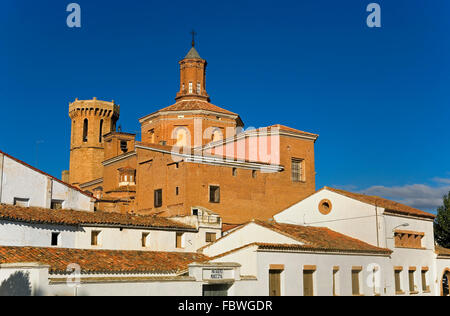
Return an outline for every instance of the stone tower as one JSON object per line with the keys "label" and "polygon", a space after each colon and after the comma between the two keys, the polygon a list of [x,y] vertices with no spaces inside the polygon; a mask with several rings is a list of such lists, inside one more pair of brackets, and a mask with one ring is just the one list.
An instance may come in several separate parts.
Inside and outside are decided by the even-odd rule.
{"label": "stone tower", "polygon": [[68,177],[70,184],[77,186],[90,181],[102,178],[103,174],[104,148],[103,135],[116,131],[116,123],[119,118],[120,112],[120,107],[113,102],[101,101],[95,98],[91,100],[76,100],[69,105],[69,115],[72,122],[71,135],[70,168]]}

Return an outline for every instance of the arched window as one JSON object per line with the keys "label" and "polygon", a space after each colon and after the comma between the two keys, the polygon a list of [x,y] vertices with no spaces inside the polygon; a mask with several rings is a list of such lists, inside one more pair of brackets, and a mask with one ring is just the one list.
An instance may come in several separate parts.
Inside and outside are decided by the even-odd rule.
{"label": "arched window", "polygon": [[86,119],[84,120],[83,129],[83,142],[87,142],[88,140],[88,119]]}
{"label": "arched window", "polygon": [[213,142],[218,141],[223,139],[222,131],[219,129],[215,129],[212,134],[212,138],[211,138]]}
{"label": "arched window", "polygon": [[102,143],[103,129],[103,122],[104,124],[103,118],[100,122],[99,133],[99,142]]}
{"label": "arched window", "polygon": [[178,128],[176,132],[176,146],[178,146],[182,147],[187,146],[187,130],[184,128]]}

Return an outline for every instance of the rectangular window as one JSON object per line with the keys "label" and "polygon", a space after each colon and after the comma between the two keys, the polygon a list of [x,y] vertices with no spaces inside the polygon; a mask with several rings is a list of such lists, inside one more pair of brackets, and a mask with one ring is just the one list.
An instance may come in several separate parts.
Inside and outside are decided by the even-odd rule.
{"label": "rectangular window", "polygon": [[282,270],[269,270],[269,295],[272,296],[281,296],[281,276]]}
{"label": "rectangular window", "polygon": [[254,170],[252,172],[252,178],[255,178],[253,179],[257,178],[257,172],[258,171]]}
{"label": "rectangular window", "polygon": [[422,284],[422,288],[423,292],[429,292],[430,290],[430,288],[427,281],[428,268],[422,268],[421,273]]}
{"label": "rectangular window", "polygon": [[237,168],[233,168],[232,170],[232,174],[235,178],[237,175]]}
{"label": "rectangular window", "polygon": [[56,210],[61,210],[63,207],[63,201],[53,200],[51,202],[51,209]]}
{"label": "rectangular window", "polygon": [[177,197],[179,194],[179,187],[176,187],[175,193]]}
{"label": "rectangular window", "polygon": [[218,186],[210,186],[210,202],[213,203],[220,203],[220,187]]}
{"label": "rectangular window", "polygon": [[362,268],[358,268],[360,267],[356,268],[353,268],[352,271],[351,275],[352,277],[352,295],[357,296],[361,295],[360,290],[360,274],[362,270]]}
{"label": "rectangular window", "polygon": [[177,232],[176,235],[176,248],[179,249],[183,248],[183,235],[185,234]]}
{"label": "rectangular window", "polygon": [[402,269],[401,267],[397,267],[394,272],[395,282],[395,290],[396,294],[403,294],[402,288],[401,285],[401,275]]}
{"label": "rectangular window", "polygon": [[91,234],[91,245],[94,246],[98,246],[100,243],[100,233],[102,232],[98,231],[92,231]]}
{"label": "rectangular window", "polygon": [[161,207],[163,203],[162,198],[162,189],[159,189],[154,191],[154,207],[157,208]]}
{"label": "rectangular window", "polygon": [[199,82],[197,82],[197,94],[201,94],[201,83]]}
{"label": "rectangular window", "polygon": [[189,94],[192,94],[193,92],[193,83],[191,82],[189,82]]}
{"label": "rectangular window", "polygon": [[142,233],[141,242],[142,247],[145,248],[147,247],[148,241],[149,233]]}
{"label": "rectangular window", "polygon": [[208,243],[217,241],[216,240],[216,233],[206,233],[206,242]]}
{"label": "rectangular window", "polygon": [[313,278],[315,270],[311,270],[304,270],[303,273],[303,283],[304,293],[303,291],[304,296],[314,296],[314,287]]}
{"label": "rectangular window", "polygon": [[301,182],[305,180],[304,178],[304,174],[303,169],[304,160],[300,159],[293,158],[291,163],[292,179],[293,182]]}
{"label": "rectangular window", "polygon": [[408,272],[409,286],[409,292],[412,293],[416,293],[415,284],[415,269],[411,269],[411,267]]}
{"label": "rectangular window", "polygon": [[14,205],[22,207],[29,207],[29,199],[23,198],[14,198]]}
{"label": "rectangular window", "polygon": [[59,237],[60,233],[56,232],[53,232],[51,236],[51,246],[58,246],[59,244]]}

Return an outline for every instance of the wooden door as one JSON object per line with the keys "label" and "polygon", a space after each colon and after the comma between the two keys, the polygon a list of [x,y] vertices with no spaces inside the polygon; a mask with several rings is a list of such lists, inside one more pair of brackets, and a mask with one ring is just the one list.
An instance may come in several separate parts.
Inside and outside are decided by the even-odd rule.
{"label": "wooden door", "polygon": [[270,270],[269,273],[269,295],[272,296],[281,296],[281,275],[282,271],[280,270]]}

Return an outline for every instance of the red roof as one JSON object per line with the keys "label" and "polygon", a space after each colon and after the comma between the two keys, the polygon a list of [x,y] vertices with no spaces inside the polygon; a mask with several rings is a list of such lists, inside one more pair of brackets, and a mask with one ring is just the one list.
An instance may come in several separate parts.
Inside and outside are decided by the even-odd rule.
{"label": "red roof", "polygon": [[[261,221],[257,220],[237,227],[227,235],[223,236],[214,242],[199,249],[201,251],[213,244],[217,243],[240,230],[251,223],[256,224],[284,235],[303,244],[302,245],[294,244],[287,245],[285,244],[267,244],[256,241],[255,242],[238,248],[231,251],[232,252],[254,245],[264,248],[268,245],[282,249],[292,248],[305,250],[326,251],[334,252],[357,253],[390,254],[391,250],[374,246],[365,242],[337,232],[324,227],[316,227],[295,225]],[[220,258],[226,254],[221,254]]]}
{"label": "red roof", "polygon": [[184,272],[188,267],[188,265],[194,262],[205,262],[209,258],[199,253],[165,252],[125,251],[97,250],[91,250],[56,248],[14,247],[0,247],[0,264],[23,263],[39,263],[51,266],[49,272],[53,274],[67,274],[66,268],[71,264],[79,264],[82,274],[95,273],[134,273],[171,274]]}
{"label": "red roof", "polygon": [[2,204],[0,207],[0,220],[18,221],[30,223],[64,225],[74,226],[81,225],[100,225],[123,226],[135,227],[158,228],[176,228],[182,230],[192,230],[196,228],[166,218],[153,216],[145,216],[128,214],[101,212],[92,212],[65,210],[55,210],[31,207],[22,207]]}
{"label": "red roof", "polygon": [[301,248],[306,248],[326,250],[333,250],[351,252],[386,253],[391,253],[391,250],[377,247],[362,241],[334,231],[324,227],[316,227],[295,225],[272,222],[256,221],[255,223],[262,226],[285,235],[305,244]]}
{"label": "red roof", "polygon": [[331,188],[326,186],[324,189],[334,192],[365,203],[384,208],[385,212],[415,216],[425,218],[433,219],[436,217],[434,214],[428,213],[406,205],[390,200],[377,196],[373,196],[350,192],[338,189]]}
{"label": "red roof", "polygon": [[53,180],[62,184],[87,196],[95,199],[96,198],[92,195],[85,192],[76,187],[64,182],[57,178],[53,176],[22,161],[0,150],[0,154],[2,154],[11,159],[35,171],[49,177]]}

